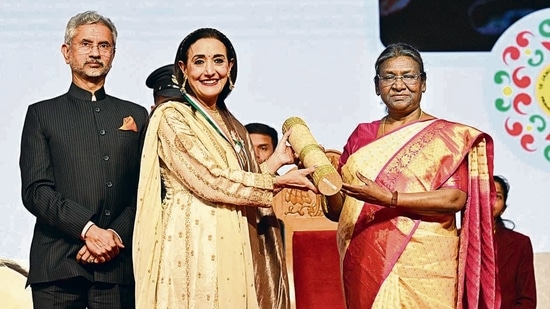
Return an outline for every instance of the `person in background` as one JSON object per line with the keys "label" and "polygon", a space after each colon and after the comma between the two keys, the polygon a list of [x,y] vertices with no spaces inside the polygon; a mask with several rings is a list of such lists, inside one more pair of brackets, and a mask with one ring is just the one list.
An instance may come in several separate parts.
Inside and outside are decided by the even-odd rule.
{"label": "person in background", "polygon": [[[507,201],[510,189],[510,185],[504,176],[493,176],[496,189],[496,199],[493,212],[494,220],[494,229],[496,244],[498,267],[498,275],[502,299],[501,308],[536,308],[537,301],[534,268],[533,248],[529,237],[520,233],[513,231],[514,223],[501,217],[508,206]],[[512,224],[511,228],[506,227],[506,221]]]}
{"label": "person in background", "polygon": [[[250,123],[245,125],[245,127],[249,134],[257,161],[260,164],[264,162],[272,155],[278,144],[278,135],[277,131],[273,128],[265,124],[261,123]],[[278,219],[279,224],[283,243],[283,248],[285,245],[285,229],[283,220]]]}
{"label": "person in background", "polygon": [[265,124],[261,123],[250,123],[244,126],[249,133],[257,160],[260,164],[266,161],[272,154],[277,145],[278,141],[278,135],[277,131],[273,128]]}
{"label": "person in background", "polygon": [[[339,193],[322,200],[322,207],[327,217],[338,222],[338,245],[340,253],[345,300],[349,309],[370,308],[460,308],[464,307],[495,308],[499,302],[492,228],[492,206],[494,199],[494,185],[491,179],[493,164],[493,148],[490,136],[472,127],[436,118],[421,109],[421,96],[427,88],[427,76],[421,56],[417,49],[406,43],[389,44],[376,59],[374,84],[376,93],[387,107],[387,115],[380,120],[359,124],[348,139],[340,158],[339,167],[344,183]],[[455,218],[456,212],[464,212],[462,223],[463,232],[458,236]]]}
{"label": "person in background", "polygon": [[156,69],[147,77],[146,82],[146,86],[153,90],[154,105],[150,107],[152,111],[157,105],[166,100],[173,97],[181,97],[181,93],[178,85],[175,80],[173,69],[173,64],[169,64],[163,66]]}
{"label": "person in background", "polygon": [[[274,193],[282,187],[289,186],[317,191],[313,183],[307,178],[316,168],[293,170],[283,175],[274,175],[280,167],[294,162],[293,150],[286,144],[290,131],[283,136],[273,154],[261,165],[256,161],[251,142],[244,126],[235,118],[226,105],[225,100],[234,87],[237,75],[237,58],[232,43],[222,32],[211,28],[200,28],[187,35],[178,46],[174,64],[175,75],[183,95],[181,99],[164,102],[155,108],[147,129],[141,167],[138,194],[138,209],[134,233],[134,249],[137,307],[146,309],[157,308],[289,308],[290,304],[286,268],[278,222],[272,207]],[[160,186],[166,187],[166,194],[162,198]]]}
{"label": "person in background", "polygon": [[36,218],[30,253],[30,267],[27,283],[31,285],[34,308],[134,308],[134,282],[131,251],[141,151],[148,111],[140,105],[108,95],[103,87],[115,55],[117,31],[111,20],[93,11],[87,11],[73,16],[68,22],[60,52],[71,69],[72,81],[66,94],[28,106],[21,138],[20,163],[23,204]]}

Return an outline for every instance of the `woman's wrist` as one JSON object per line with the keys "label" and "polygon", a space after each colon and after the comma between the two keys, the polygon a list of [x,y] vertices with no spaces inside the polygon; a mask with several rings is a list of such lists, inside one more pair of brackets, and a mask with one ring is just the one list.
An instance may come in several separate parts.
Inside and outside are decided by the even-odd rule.
{"label": "woman's wrist", "polygon": [[388,206],[388,207],[392,208],[396,208],[398,201],[398,191],[396,190],[392,192],[391,193],[391,197],[390,202]]}
{"label": "woman's wrist", "polygon": [[277,160],[272,154],[265,162],[265,163],[270,174],[274,174],[278,171],[277,170],[282,166],[275,161]]}
{"label": "woman's wrist", "polygon": [[276,188],[277,188],[281,187],[279,183],[278,182],[279,179],[278,178],[279,176],[275,174],[272,174],[273,183],[273,187]]}
{"label": "woman's wrist", "polygon": [[273,195],[275,195],[280,192],[283,188],[282,185],[279,184],[279,178],[280,176],[275,174],[271,174],[273,183]]}

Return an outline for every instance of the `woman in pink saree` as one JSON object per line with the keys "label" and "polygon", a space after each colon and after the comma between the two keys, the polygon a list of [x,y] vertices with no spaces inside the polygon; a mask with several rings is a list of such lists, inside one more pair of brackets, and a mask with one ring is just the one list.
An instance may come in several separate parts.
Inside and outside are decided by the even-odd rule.
{"label": "woman in pink saree", "polygon": [[[490,136],[472,127],[435,118],[421,110],[420,103],[422,94],[426,89],[426,75],[420,53],[408,44],[399,43],[388,46],[376,61],[375,90],[387,107],[388,115],[377,121],[359,124],[348,140],[341,157],[339,167],[344,183],[341,193],[327,198],[324,208],[327,217],[338,222],[338,243],[341,259],[342,276],[347,307],[351,309],[361,308],[498,308],[500,298],[496,284],[496,272],[492,228],[492,206],[495,194],[492,180],[493,158],[493,146]],[[462,213],[462,234],[458,236],[455,217],[458,212]]]}

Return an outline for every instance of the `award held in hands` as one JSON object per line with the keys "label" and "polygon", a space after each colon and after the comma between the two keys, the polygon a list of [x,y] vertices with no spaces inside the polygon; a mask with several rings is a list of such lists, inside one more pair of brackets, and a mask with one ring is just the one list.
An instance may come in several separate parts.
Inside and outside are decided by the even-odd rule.
{"label": "award held in hands", "polygon": [[283,124],[282,128],[283,134],[292,128],[292,131],[288,139],[291,146],[305,167],[318,166],[312,176],[313,182],[321,194],[331,196],[339,192],[342,186],[342,181],[341,177],[328,158],[311,133],[304,120],[298,117],[289,117]]}

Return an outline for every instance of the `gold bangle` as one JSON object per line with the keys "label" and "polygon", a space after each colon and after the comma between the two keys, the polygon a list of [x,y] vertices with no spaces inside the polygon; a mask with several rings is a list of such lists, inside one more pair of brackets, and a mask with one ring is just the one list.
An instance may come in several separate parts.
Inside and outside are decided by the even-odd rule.
{"label": "gold bangle", "polygon": [[397,206],[398,198],[398,191],[393,191],[392,194],[392,196],[389,207],[391,208],[395,208]]}

